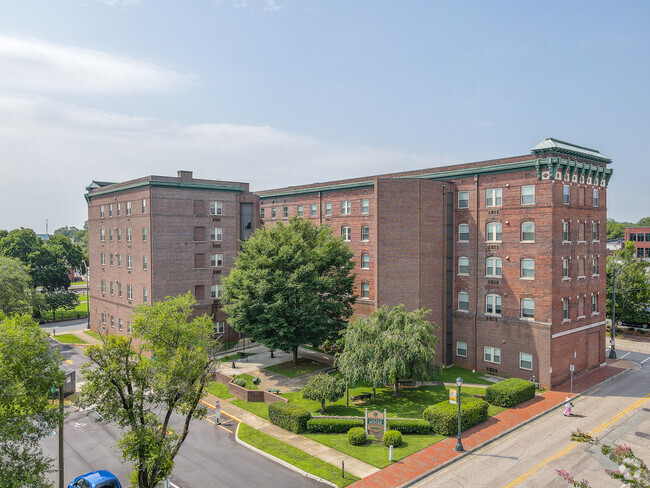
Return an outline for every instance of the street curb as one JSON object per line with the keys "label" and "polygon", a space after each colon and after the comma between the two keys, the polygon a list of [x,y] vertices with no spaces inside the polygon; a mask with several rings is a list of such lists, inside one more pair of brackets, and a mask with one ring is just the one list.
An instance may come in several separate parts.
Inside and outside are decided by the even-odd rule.
{"label": "street curb", "polygon": [[297,467],[291,464],[253,446],[240,439],[238,434],[241,421],[236,428],[235,437],[236,442],[249,449],[285,467],[306,477],[326,484],[335,488],[339,486],[329,481],[304,471]]}
{"label": "street curb", "polygon": [[[492,443],[522,427],[554,411],[563,407],[563,402],[530,418],[475,447],[459,455],[412,479],[395,488],[406,488],[413,485],[430,475],[462,459],[467,455],[485,447]],[[571,398],[578,398],[618,377],[631,371],[640,369],[638,362],[635,367],[624,370],[597,384]]]}

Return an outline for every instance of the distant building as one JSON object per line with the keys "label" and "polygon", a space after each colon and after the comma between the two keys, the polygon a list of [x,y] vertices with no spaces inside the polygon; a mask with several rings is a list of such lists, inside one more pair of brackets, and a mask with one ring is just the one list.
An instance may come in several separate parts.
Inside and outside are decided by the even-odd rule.
{"label": "distant building", "polygon": [[629,227],[625,229],[625,241],[630,241],[635,243],[636,251],[636,257],[642,259],[650,259],[650,227]]}

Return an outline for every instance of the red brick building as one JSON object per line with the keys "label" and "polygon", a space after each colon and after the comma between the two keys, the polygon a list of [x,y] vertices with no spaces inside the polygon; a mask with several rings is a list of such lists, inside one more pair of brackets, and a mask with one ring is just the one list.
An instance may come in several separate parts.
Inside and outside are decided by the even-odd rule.
{"label": "red brick building", "polygon": [[150,176],[120,183],[94,182],[87,188],[89,243],[89,264],[92,274],[90,285],[90,323],[92,328],[106,333],[127,334],[130,330],[132,310],[137,304],[151,302],[191,291],[198,302],[196,313],[213,315],[216,330],[226,340],[237,335],[226,325],[226,316],[220,309],[221,277],[227,275],[233,265],[240,241],[249,238],[259,222],[259,198],[249,191],[248,183],[195,179],[190,171],[179,171],[177,177]]}
{"label": "red brick building", "polygon": [[650,259],[650,227],[630,227],[625,229],[625,241],[631,241],[635,243],[636,251],[636,257],[642,259]]}
{"label": "red brick building", "polygon": [[605,362],[606,187],[613,172],[606,165],[612,161],[597,151],[549,138],[532,149],[529,155],[443,167],[277,189],[259,192],[261,218],[264,223],[287,219],[294,215],[331,226],[356,251],[358,296],[356,312],[365,315],[383,305],[405,304],[410,309],[426,307],[432,310],[431,319],[439,325],[439,356],[442,362],[503,375],[530,378],[534,376],[545,388],[556,385],[569,378],[571,364],[578,373]]}

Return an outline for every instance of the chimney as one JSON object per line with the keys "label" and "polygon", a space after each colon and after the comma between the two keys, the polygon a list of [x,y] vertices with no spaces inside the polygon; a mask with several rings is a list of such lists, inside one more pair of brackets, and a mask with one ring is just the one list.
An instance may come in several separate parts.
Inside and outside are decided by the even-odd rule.
{"label": "chimney", "polygon": [[191,171],[183,170],[179,170],[178,169],[177,174],[181,181],[190,181],[192,180],[193,172]]}

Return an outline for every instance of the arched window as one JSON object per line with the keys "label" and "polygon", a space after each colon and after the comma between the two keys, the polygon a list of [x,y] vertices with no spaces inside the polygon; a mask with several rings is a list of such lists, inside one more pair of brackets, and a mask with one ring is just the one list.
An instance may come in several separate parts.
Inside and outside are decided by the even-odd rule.
{"label": "arched window", "polygon": [[351,227],[347,226],[343,226],[342,228],[341,226],[341,234],[343,237],[344,241],[348,242],[351,241]]}
{"label": "arched window", "polygon": [[533,279],[535,276],[535,264],[534,259],[527,258],[521,260],[521,278]]}
{"label": "arched window", "polygon": [[502,242],[502,224],[499,222],[491,222],[487,224],[486,242]]}
{"label": "arched window", "polygon": [[458,260],[458,274],[466,275],[469,274],[469,258],[467,257],[459,257]]}
{"label": "arched window", "polygon": [[491,315],[501,315],[501,296],[494,294],[487,294],[486,297],[486,314]]}
{"label": "arched window", "polygon": [[486,276],[491,277],[502,277],[502,259],[498,257],[490,257],[486,259]]}
{"label": "arched window", "polygon": [[535,241],[535,226],[534,222],[523,222],[521,225],[521,241]]}

